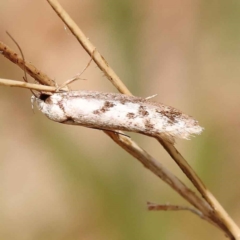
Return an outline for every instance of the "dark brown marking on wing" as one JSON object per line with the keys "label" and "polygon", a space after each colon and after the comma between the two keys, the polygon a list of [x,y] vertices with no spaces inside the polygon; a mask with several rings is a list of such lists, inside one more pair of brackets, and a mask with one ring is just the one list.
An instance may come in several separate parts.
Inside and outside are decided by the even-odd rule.
{"label": "dark brown marking on wing", "polygon": [[154,129],[154,125],[151,123],[149,119],[148,119],[144,121],[144,124],[147,131],[152,131]]}
{"label": "dark brown marking on wing", "polygon": [[149,112],[147,111],[145,106],[139,106],[139,108],[138,112],[140,116],[144,117],[149,115]]}
{"label": "dark brown marking on wing", "polygon": [[127,118],[132,119],[136,118],[135,114],[130,112],[131,113],[127,113],[126,116]]}
{"label": "dark brown marking on wing", "polygon": [[94,109],[93,114],[99,115],[101,113],[100,110],[95,110]]}
{"label": "dark brown marking on wing", "polygon": [[104,107],[107,108],[111,108],[115,106],[115,104],[113,102],[107,101],[104,103]]}
{"label": "dark brown marking on wing", "polygon": [[63,98],[62,100],[58,101],[58,105],[65,115],[66,119],[64,122],[65,122],[69,121],[74,123],[75,122],[73,118],[66,113],[63,102]]}
{"label": "dark brown marking on wing", "polygon": [[105,101],[104,104],[100,109],[96,110],[93,111],[93,114],[99,114],[104,113],[110,110],[110,108],[114,107],[116,105],[114,103],[109,101]]}
{"label": "dark brown marking on wing", "polygon": [[125,98],[120,98],[119,100],[122,105],[125,105],[126,102],[129,102],[129,100]]}
{"label": "dark brown marking on wing", "polygon": [[161,115],[166,117],[167,119],[168,117],[168,123],[171,124],[176,123],[178,119],[182,116],[182,113],[179,111],[173,108],[169,108],[166,110],[160,110],[156,109],[156,112],[161,114]]}

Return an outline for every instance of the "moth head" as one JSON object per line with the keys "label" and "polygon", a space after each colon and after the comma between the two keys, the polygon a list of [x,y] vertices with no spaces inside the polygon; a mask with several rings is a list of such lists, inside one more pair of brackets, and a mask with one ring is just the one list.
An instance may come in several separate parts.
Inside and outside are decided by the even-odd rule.
{"label": "moth head", "polygon": [[39,97],[38,98],[43,101],[45,102],[50,96],[50,94],[46,93],[40,93]]}
{"label": "moth head", "polygon": [[41,93],[36,94],[32,95],[31,100],[32,109],[34,110],[34,104],[36,104],[39,109],[41,104],[41,103],[45,102],[51,95],[51,94],[41,92]]}

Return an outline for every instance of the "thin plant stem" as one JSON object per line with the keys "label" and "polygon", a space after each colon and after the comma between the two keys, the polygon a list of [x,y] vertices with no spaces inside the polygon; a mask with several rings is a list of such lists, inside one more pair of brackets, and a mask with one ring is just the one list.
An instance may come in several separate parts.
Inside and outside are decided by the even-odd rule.
{"label": "thin plant stem", "polygon": [[[209,213],[213,219],[217,224],[221,226],[231,239],[240,239],[240,230],[234,221],[229,217],[227,213],[224,209],[210,192],[204,185],[200,179],[183,157],[178,157],[181,156],[174,146],[175,145],[170,146],[171,143],[169,143],[163,139],[160,139],[159,141],[173,159],[180,166],[184,166],[185,169],[181,168],[185,174],[190,180],[203,197],[209,204],[212,208],[212,211]],[[122,82],[99,52],[97,51],[95,46],[93,45],[76,24],[62,7],[57,0],[47,0],[48,2],[61,19],[67,26],[83,47],[90,56],[93,55],[93,59],[98,66],[104,73],[107,77],[121,93],[127,94],[131,94],[130,92]],[[94,50],[96,53],[92,54]]]}

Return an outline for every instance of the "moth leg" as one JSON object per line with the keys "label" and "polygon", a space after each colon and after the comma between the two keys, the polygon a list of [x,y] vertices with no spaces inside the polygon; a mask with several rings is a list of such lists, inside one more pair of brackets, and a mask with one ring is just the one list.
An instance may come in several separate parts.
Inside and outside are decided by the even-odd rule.
{"label": "moth leg", "polygon": [[68,85],[77,80],[86,80],[81,78],[80,77],[82,73],[78,73],[77,75],[70,79],[64,82],[62,85],[58,86],[57,87],[56,92],[62,91],[60,90],[63,89],[65,87],[67,87],[69,91],[69,89],[70,89]]}
{"label": "moth leg", "polygon": [[57,88],[57,92],[58,91],[68,85],[72,83],[77,80],[81,79],[82,80],[86,80],[79,77],[81,77],[81,76],[87,69],[90,65],[93,59],[94,54],[96,50],[96,47],[91,54],[91,58],[90,60],[82,71],[72,78],[64,82],[61,86]]}
{"label": "moth leg", "polygon": [[98,128],[92,127],[87,127],[90,128],[98,130],[105,131],[113,132],[113,133],[128,137],[129,139],[130,137],[130,136],[120,132],[112,130]]}

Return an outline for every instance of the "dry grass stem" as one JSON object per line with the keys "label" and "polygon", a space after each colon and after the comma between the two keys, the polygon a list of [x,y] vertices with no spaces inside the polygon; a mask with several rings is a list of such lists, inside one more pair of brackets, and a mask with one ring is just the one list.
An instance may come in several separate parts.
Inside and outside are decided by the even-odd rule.
{"label": "dry grass stem", "polygon": [[0,79],[0,85],[12,87],[16,87],[28,89],[40,91],[49,92],[54,92],[58,89],[55,87],[51,86],[39,85],[41,84],[28,83],[20,81],[14,80],[4,79]]}
{"label": "dry grass stem", "polygon": [[[5,57],[14,63],[18,65],[21,69],[26,70],[27,73],[37,81],[41,84],[44,85],[51,86],[55,86],[55,82],[45,74],[39,70],[37,69],[30,63],[24,61],[21,56],[16,53],[6,45],[4,43],[0,42],[0,51],[4,57]],[[25,62],[25,64],[23,63]]]}
{"label": "dry grass stem", "polygon": [[186,206],[182,206],[169,204],[157,204],[149,202],[147,202],[147,207],[149,211],[183,211],[188,211],[196,215],[204,220],[206,220],[215,226],[219,228],[219,226],[215,223],[211,221],[210,220],[205,218],[205,217],[201,212],[194,208]]}
{"label": "dry grass stem", "polygon": [[66,25],[82,46],[86,51],[93,59],[97,66],[102,70],[105,75],[112,83],[118,90],[119,92],[130,95],[131,93],[109,65],[108,64],[101,54],[97,51],[96,47],[92,44],[77,25],[68,14],[57,1],[49,0],[47,0],[51,6],[57,14]]}
{"label": "dry grass stem", "polygon": [[167,204],[157,204],[149,202],[147,202],[147,206],[149,211],[173,211],[186,210],[191,212],[197,215],[202,218],[203,216],[203,214],[199,211],[191,207],[175,205]]}
{"label": "dry grass stem", "polygon": [[[191,181],[201,194],[203,198],[207,201],[212,208],[212,213],[210,213],[215,220],[219,224],[223,225],[231,232],[235,232],[235,234],[239,234],[239,229],[235,222],[232,220],[225,210],[213,195],[206,187],[198,176],[188,163],[175,147],[175,146],[159,138],[160,139],[156,139],[161,143],[164,148],[175,161],[181,169],[185,174]],[[238,239],[240,238],[235,238]]]}
{"label": "dry grass stem", "polygon": [[[206,215],[212,210],[207,203],[193,192],[186,186],[182,182],[155,159],[128,137],[123,134],[117,134],[113,132],[109,131],[105,131],[106,134],[113,139],[116,143],[141,162],[145,167],[151,171],[169,185],[191,204],[201,211]],[[58,89],[56,87],[48,86],[37,84],[27,83],[14,80],[0,79],[0,85],[8,86],[13,87],[20,87],[34,90],[54,92]],[[14,51],[10,49],[13,54],[15,55]],[[38,70],[34,65],[34,69]],[[38,81],[37,77],[35,81]]]}
{"label": "dry grass stem", "polygon": [[139,160],[144,166],[160,178],[169,185],[184,198],[190,203],[202,212],[204,215],[208,215],[212,208],[202,199],[198,196],[191,190],[174,175],[163,166],[160,162],[155,159],[143,149],[140,147],[133,141],[128,137],[116,134],[112,132],[106,131],[106,134],[110,137],[120,146],[135,158]]}
{"label": "dry grass stem", "polygon": [[[234,221],[230,218],[225,210],[221,206],[215,198],[204,185],[200,179],[191,167],[187,163],[185,159],[181,156],[175,147],[162,139],[159,139],[159,141],[178,165],[179,165],[185,174],[190,180],[194,185],[207,202],[209,203],[212,208],[210,212],[208,213],[211,217],[226,233],[232,239],[240,239],[240,230]],[[60,5],[57,0],[47,0],[54,10],[66,25],[88,53],[91,56],[94,50],[93,59],[95,62],[108,78],[121,93],[127,94],[131,94],[124,84],[122,83],[120,79],[109,66],[106,61],[96,49],[86,36],[82,32],[77,25]]]}
{"label": "dry grass stem", "polygon": [[[105,74],[105,75],[110,77],[108,78],[119,91],[124,94],[131,95],[133,95],[131,93],[117,76],[106,61],[107,60],[102,61],[103,57],[102,56],[96,49],[96,48],[89,40],[80,29],[77,25],[71,18],[58,2],[57,0],[47,0],[54,10],[66,25],[88,53],[98,66]],[[192,173],[192,169],[185,168],[184,172],[187,176],[193,183],[198,190],[198,185],[194,184],[198,181],[192,177],[188,177],[193,175]],[[170,155],[171,155],[174,160],[179,164],[179,156],[176,156],[176,151],[172,151]],[[184,162],[179,165],[186,165],[186,161],[184,159]],[[165,141],[161,139],[160,144],[165,143]],[[101,56],[101,58],[95,57],[97,56]],[[185,173],[189,171],[189,175]],[[124,85],[124,88],[121,88],[122,85]]]}
{"label": "dry grass stem", "polygon": [[[194,185],[202,197],[198,196],[183,183],[173,174],[166,169],[160,162],[155,159],[128,137],[124,135],[109,131],[104,131],[111,139],[126,151],[141,162],[145,167],[159,177],[176,191],[195,208],[172,205],[151,205],[150,208],[157,208],[154,210],[188,210],[218,227],[231,239],[240,239],[240,230],[234,221],[229,217],[227,213],[222,207],[211,193],[204,185],[201,180],[174,146],[174,145],[162,139],[157,139]],[[56,0],[47,0],[50,5],[70,30],[105,75],[121,93],[131,95],[130,92],[120,79],[109,66],[106,61],[67,13]],[[0,85],[26,88],[34,90],[54,92],[58,90],[56,83],[45,74],[37,69],[35,66],[25,61],[17,54],[7,46],[0,42],[0,52],[4,56],[24,70],[36,80],[40,85],[4,79],[0,79]]]}

